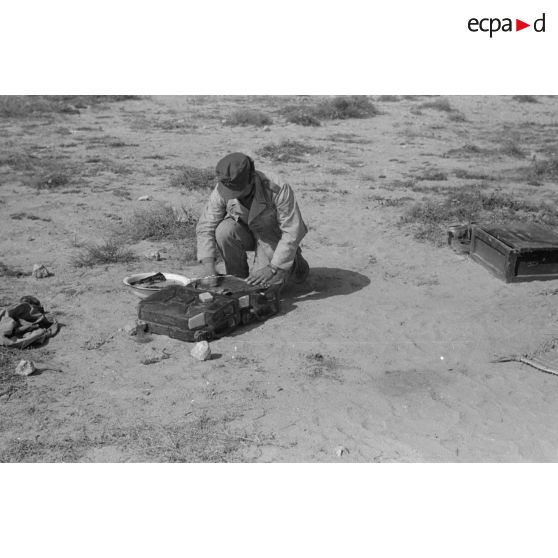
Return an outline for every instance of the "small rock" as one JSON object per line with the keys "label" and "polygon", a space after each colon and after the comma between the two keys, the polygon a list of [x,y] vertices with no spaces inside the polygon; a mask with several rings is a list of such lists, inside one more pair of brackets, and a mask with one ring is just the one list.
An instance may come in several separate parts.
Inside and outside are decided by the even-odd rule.
{"label": "small rock", "polygon": [[31,361],[24,360],[20,360],[16,368],[14,373],[17,375],[28,376],[32,374],[37,370],[34,363]]}
{"label": "small rock", "polygon": [[207,341],[196,342],[190,353],[193,357],[201,361],[208,360],[211,356],[211,349]]}
{"label": "small rock", "polygon": [[145,355],[140,361],[142,364],[147,365],[154,364],[166,359],[170,358],[170,354],[167,353],[164,348],[161,352],[153,347],[150,351],[146,351]]}
{"label": "small rock", "polygon": [[145,255],[146,259],[147,259],[155,261],[161,261],[162,259],[161,253],[157,250],[149,250]]}
{"label": "small rock", "polygon": [[269,125],[267,125],[263,127],[263,131],[267,132],[271,131],[271,129]]}
{"label": "small rock", "polygon": [[137,326],[135,323],[131,323],[126,325],[122,328],[125,333],[131,336],[132,336],[136,335],[137,331]]}
{"label": "small rock", "polygon": [[337,457],[341,457],[350,453],[348,449],[346,447],[342,446],[339,446],[335,448],[335,453]]}
{"label": "small rock", "polygon": [[32,270],[32,274],[36,279],[40,279],[48,277],[54,275],[43,265],[39,264],[35,264]]}
{"label": "small rock", "polygon": [[138,201],[151,201],[152,199],[153,198],[149,195],[143,195],[138,198]]}

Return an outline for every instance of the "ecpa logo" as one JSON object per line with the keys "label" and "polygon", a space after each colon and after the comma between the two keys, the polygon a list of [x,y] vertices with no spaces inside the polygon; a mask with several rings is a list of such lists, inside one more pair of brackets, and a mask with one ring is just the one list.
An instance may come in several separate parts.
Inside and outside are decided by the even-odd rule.
{"label": "ecpa logo", "polygon": [[[472,18],[468,22],[468,29],[472,32],[488,32],[491,39],[495,32],[510,32],[514,31],[513,27],[512,18],[484,18],[480,19]],[[535,32],[545,32],[545,13],[543,13],[541,17],[535,20],[532,27]],[[516,18],[515,21],[515,31],[520,31],[532,26],[530,24]]]}

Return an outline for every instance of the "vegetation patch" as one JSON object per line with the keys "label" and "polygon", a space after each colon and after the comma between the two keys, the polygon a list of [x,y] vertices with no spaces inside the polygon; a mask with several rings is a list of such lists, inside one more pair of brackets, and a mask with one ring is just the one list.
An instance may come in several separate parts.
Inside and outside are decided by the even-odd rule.
{"label": "vegetation patch", "polygon": [[92,267],[96,265],[101,265],[121,263],[128,263],[136,260],[137,258],[133,252],[122,245],[122,243],[114,239],[111,239],[102,244],[88,244],[83,247],[82,251],[73,258],[72,262],[75,267]]}
{"label": "vegetation patch", "polygon": [[467,158],[474,156],[490,155],[493,154],[493,151],[489,149],[483,148],[473,144],[466,144],[460,147],[448,150],[442,157],[449,158],[451,157],[462,158],[460,157]]}
{"label": "vegetation patch", "polygon": [[307,101],[296,105],[289,105],[282,110],[281,114],[290,122],[307,126],[318,126],[324,120],[342,120],[354,118],[370,118],[381,113],[370,100],[367,96],[337,96],[323,99],[313,104]]}
{"label": "vegetation patch", "polygon": [[215,184],[216,177],[214,168],[200,168],[189,166],[185,166],[179,170],[179,172],[171,178],[170,185],[173,187],[182,188],[190,191],[195,190],[205,191],[212,188]]}
{"label": "vegetation patch", "polygon": [[419,108],[423,109],[427,109],[450,113],[455,111],[455,110],[450,103],[446,98],[440,98],[432,101],[428,101],[420,104]]}
{"label": "vegetation patch", "polygon": [[509,141],[505,141],[499,151],[503,155],[514,158],[525,158],[526,154],[523,149],[521,149],[514,141],[510,140]]}
{"label": "vegetation patch", "polygon": [[304,161],[304,158],[311,154],[319,151],[318,148],[293,140],[284,140],[277,144],[272,143],[266,145],[256,152],[260,156],[267,159],[278,162],[300,162]]}
{"label": "vegetation patch", "polygon": [[50,222],[51,220],[50,218],[46,217],[42,217],[24,212],[20,212],[16,213],[10,214],[10,218],[14,220],[21,220],[25,219],[38,221],[36,220],[39,220],[45,222]]}
{"label": "vegetation patch", "polygon": [[443,199],[434,200],[430,199],[415,204],[407,210],[400,220],[401,225],[411,224],[414,228],[414,237],[419,240],[429,241],[439,246],[446,242],[446,232],[448,226],[459,223],[481,222],[494,223],[505,223],[521,221],[534,222],[552,226],[558,225],[558,213],[555,207],[544,203],[534,203],[516,199],[510,195],[494,191],[487,191],[477,187],[472,189],[452,191],[445,191]]}
{"label": "vegetation patch", "polygon": [[287,108],[282,112],[287,121],[291,123],[303,126],[312,127],[316,127],[321,126],[321,122],[318,118],[311,114],[311,111],[304,108],[293,106],[294,107]]}
{"label": "vegetation patch", "polygon": [[197,221],[196,217],[184,210],[180,212],[179,218],[173,208],[167,205],[159,204],[155,206],[143,209],[139,209],[134,212],[131,218],[124,222],[121,234],[130,241],[153,240],[175,240],[182,239],[195,240],[195,228]]}
{"label": "vegetation patch", "polygon": [[521,103],[539,103],[539,101],[535,96],[529,95],[514,95],[516,96],[512,96],[512,100]]}
{"label": "vegetation patch", "polygon": [[226,125],[233,126],[251,126],[262,127],[273,123],[272,119],[266,113],[252,109],[239,109],[231,114],[226,120]]}
{"label": "vegetation patch", "polygon": [[381,95],[375,99],[379,102],[398,102],[402,99],[399,96],[395,95]]}
{"label": "vegetation patch", "polygon": [[558,180],[558,153],[553,156],[542,160],[534,159],[528,167],[520,169],[520,176],[535,185],[539,185],[543,181],[547,181],[551,180],[554,181]]}
{"label": "vegetation patch", "polygon": [[70,182],[71,178],[69,174],[63,171],[55,171],[43,175],[39,177],[34,180],[34,185],[37,190],[51,190],[65,186]]}
{"label": "vegetation patch", "polygon": [[457,169],[453,172],[456,178],[470,180],[494,180],[494,177],[482,172],[478,172],[470,171],[466,169]]}
{"label": "vegetation patch", "polygon": [[441,171],[437,170],[426,170],[423,174],[415,177],[416,180],[421,181],[446,181],[448,178],[447,174]]}
{"label": "vegetation patch", "polygon": [[25,272],[21,270],[16,269],[0,261],[0,277],[17,277],[30,276],[32,272]]}
{"label": "vegetation patch", "polygon": [[32,116],[56,113],[67,114],[79,114],[80,109],[84,109],[90,106],[95,105],[132,100],[139,100],[141,97],[133,95],[105,95],[77,96],[66,95],[54,96],[42,95],[20,96],[11,96],[0,96],[0,117],[22,118]]}

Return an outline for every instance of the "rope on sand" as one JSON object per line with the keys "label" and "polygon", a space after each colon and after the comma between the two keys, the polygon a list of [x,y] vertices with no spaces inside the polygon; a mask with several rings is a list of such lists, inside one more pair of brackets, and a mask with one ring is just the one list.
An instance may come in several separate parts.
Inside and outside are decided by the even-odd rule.
{"label": "rope on sand", "polygon": [[520,362],[535,368],[541,371],[546,373],[551,374],[558,376],[558,370],[552,368],[546,365],[520,355],[512,355],[508,356],[504,356],[490,361],[490,362],[495,363],[508,362],[513,361]]}

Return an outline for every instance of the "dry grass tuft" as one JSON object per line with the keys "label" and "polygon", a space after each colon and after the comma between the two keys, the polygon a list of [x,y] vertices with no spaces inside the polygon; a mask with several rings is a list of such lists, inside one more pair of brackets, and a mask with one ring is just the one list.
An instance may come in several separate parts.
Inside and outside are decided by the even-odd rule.
{"label": "dry grass tuft", "polygon": [[293,140],[284,140],[278,144],[268,144],[257,151],[257,154],[262,157],[278,162],[300,162],[304,161],[304,158],[310,154],[318,152],[318,148]]}
{"label": "dry grass tuft", "polygon": [[438,170],[426,170],[422,174],[415,177],[416,180],[421,181],[445,181],[449,178],[446,173]]}
{"label": "dry grass tuft", "polygon": [[494,177],[482,172],[473,172],[466,169],[457,169],[453,172],[456,178],[470,180],[494,180]]}
{"label": "dry grass tuft", "polygon": [[26,272],[13,268],[6,264],[0,261],[0,277],[17,277],[30,276],[32,272]]}
{"label": "dry grass tuft", "polygon": [[306,109],[300,107],[292,107],[284,109],[283,114],[288,122],[299,125],[303,126],[312,127],[316,127],[321,126],[320,120],[311,114],[311,112]]}
{"label": "dry grass tuft", "polygon": [[529,95],[514,95],[516,96],[512,96],[512,100],[521,103],[539,103],[539,101],[535,96]]}
{"label": "dry grass tuft", "polygon": [[505,141],[499,151],[503,155],[514,158],[525,158],[526,154],[523,149],[521,149],[514,141],[510,140],[509,141]]}
{"label": "dry grass tuft", "polygon": [[290,122],[306,126],[319,126],[322,120],[341,120],[355,118],[369,118],[380,114],[379,110],[377,109],[367,96],[337,96],[323,99],[313,104],[308,101],[304,101],[297,105],[290,105],[281,110],[281,114]]}
{"label": "dry grass tuft", "polygon": [[159,204],[154,207],[136,210],[133,214],[131,218],[124,223],[121,233],[123,237],[131,241],[152,240],[162,240],[195,239],[195,227],[197,220],[194,216],[182,210],[182,217],[179,221],[171,206]]}
{"label": "dry grass tuft", "polygon": [[231,126],[251,126],[262,127],[273,123],[272,119],[266,114],[260,111],[252,109],[239,109],[232,113],[228,119],[227,117],[225,124]]}
{"label": "dry grass tuft", "polygon": [[51,190],[65,186],[70,183],[71,177],[67,172],[63,171],[56,171],[45,174],[34,180],[34,185],[37,190]]}
{"label": "dry grass tuft", "polygon": [[478,187],[473,189],[453,191],[446,191],[442,199],[434,200],[430,199],[413,205],[401,218],[400,224],[411,224],[415,226],[415,239],[429,241],[439,246],[444,244],[446,239],[446,230],[449,225],[460,223],[480,222],[503,223],[522,221],[535,222],[551,226],[558,226],[558,213],[554,207],[544,203],[537,204],[521,200],[514,199],[511,195],[493,191],[486,191]]}
{"label": "dry grass tuft", "polygon": [[546,159],[540,160],[534,159],[529,166],[520,170],[520,176],[534,184],[540,184],[541,181],[549,180],[554,181],[558,180],[558,154],[557,154]]}
{"label": "dry grass tuft", "polygon": [[136,255],[130,250],[124,247],[121,242],[111,239],[102,244],[89,244],[84,246],[82,251],[73,258],[72,263],[75,267],[92,267],[96,265],[101,265],[121,263],[127,263],[137,260]]}
{"label": "dry grass tuft", "polygon": [[173,187],[183,188],[187,190],[202,190],[200,191],[211,189],[215,183],[215,173],[214,169],[208,168],[204,169],[190,166],[185,166],[176,175],[171,178],[170,185]]}
{"label": "dry grass tuft", "polygon": [[450,113],[456,111],[451,105],[447,98],[440,98],[432,101],[425,102],[420,104],[418,108],[424,109],[428,109],[440,111]]}
{"label": "dry grass tuft", "polygon": [[55,113],[70,114],[79,114],[80,110],[88,107],[94,105],[131,100],[139,100],[141,97],[133,95],[105,95],[77,96],[65,95],[53,96],[43,95],[21,96],[11,96],[0,96],[0,117],[21,118],[39,115],[47,115]]}

